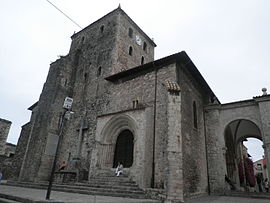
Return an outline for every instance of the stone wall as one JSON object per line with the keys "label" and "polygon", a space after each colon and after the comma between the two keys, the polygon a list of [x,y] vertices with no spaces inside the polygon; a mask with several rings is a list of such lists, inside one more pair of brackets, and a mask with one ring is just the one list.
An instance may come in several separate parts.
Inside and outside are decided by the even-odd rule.
{"label": "stone wall", "polygon": [[24,158],[27,147],[28,137],[29,139],[31,125],[30,122],[22,126],[22,128],[19,139],[17,143],[18,143],[16,147],[15,153],[12,162],[11,171],[13,171],[12,175],[10,178],[14,179],[18,179],[19,177],[21,168]]}
{"label": "stone wall", "polygon": [[[188,70],[188,68],[181,64],[178,65],[179,71],[179,80],[181,91],[181,132],[183,143],[183,169],[184,189],[184,193],[185,197],[195,196],[207,193],[208,184],[207,175],[206,148],[205,141],[204,118],[203,107],[205,103],[210,96],[205,92]],[[197,115],[194,115],[194,111],[195,109]],[[194,104],[196,107],[194,109]],[[195,116],[198,118],[193,118]]]}
{"label": "stone wall", "polygon": [[11,122],[7,120],[3,119],[0,118],[0,155],[4,155],[5,154],[5,150],[6,142],[10,128],[11,124]]}
{"label": "stone wall", "polygon": [[10,157],[14,156],[16,148],[16,145],[11,143],[7,143],[6,142],[5,151],[4,155],[8,157]]}

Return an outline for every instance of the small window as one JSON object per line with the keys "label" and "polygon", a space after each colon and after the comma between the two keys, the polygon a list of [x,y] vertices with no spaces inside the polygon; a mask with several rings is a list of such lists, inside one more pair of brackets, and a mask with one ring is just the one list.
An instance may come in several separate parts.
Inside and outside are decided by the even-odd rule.
{"label": "small window", "polygon": [[133,109],[138,108],[138,100],[133,100]]}
{"label": "small window", "polygon": [[99,77],[101,74],[102,68],[101,65],[98,69],[97,73],[97,77]]}
{"label": "small window", "polygon": [[130,45],[129,50],[129,55],[132,56],[133,49]]}
{"label": "small window", "polygon": [[86,82],[88,79],[88,73],[85,73],[84,76],[84,81]]}
{"label": "small window", "polygon": [[141,60],[141,65],[145,64],[144,63],[144,57],[142,55]]}
{"label": "small window", "polygon": [[83,43],[85,39],[85,37],[82,37],[81,39],[81,43]]}
{"label": "small window", "polygon": [[146,51],[147,49],[147,45],[145,41],[143,45],[143,50]]}
{"label": "small window", "polygon": [[64,86],[68,86],[67,85],[68,80],[66,79],[65,78],[65,82]]}
{"label": "small window", "polygon": [[193,105],[193,122],[194,128],[198,129],[196,128],[198,128],[197,119],[197,110],[196,103],[194,100]]}
{"label": "small window", "polygon": [[131,39],[133,36],[133,32],[132,28],[129,28],[129,30],[128,34]]}
{"label": "small window", "polygon": [[100,33],[103,33],[104,31],[104,26],[103,24],[100,28]]}

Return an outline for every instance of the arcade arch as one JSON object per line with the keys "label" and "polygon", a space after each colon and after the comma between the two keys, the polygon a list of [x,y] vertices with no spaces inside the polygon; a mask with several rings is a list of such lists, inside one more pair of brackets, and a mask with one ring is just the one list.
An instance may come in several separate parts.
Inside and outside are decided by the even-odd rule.
{"label": "arcade arch", "polygon": [[258,126],[253,122],[249,120],[243,119],[238,119],[229,123],[226,127],[224,133],[224,137],[226,149],[225,156],[226,163],[227,173],[228,178],[234,182],[235,182],[237,187],[246,186],[247,184],[251,185],[255,184],[255,178],[253,170],[253,165],[251,160],[249,159],[247,149],[242,142],[247,141],[247,138],[256,138],[262,141],[262,135],[260,130]]}

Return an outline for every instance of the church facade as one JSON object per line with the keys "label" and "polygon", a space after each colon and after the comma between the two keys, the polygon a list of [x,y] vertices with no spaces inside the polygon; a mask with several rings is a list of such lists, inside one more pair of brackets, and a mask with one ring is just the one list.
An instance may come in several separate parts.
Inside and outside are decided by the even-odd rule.
{"label": "church facade", "polygon": [[[15,173],[20,181],[43,181],[49,178],[58,142],[58,162],[76,163],[73,167],[78,173],[79,179],[88,180],[93,176],[116,167],[119,162],[123,163],[125,172],[142,188],[157,188],[165,191],[167,202],[181,202],[187,197],[211,193],[223,193],[225,188],[224,175],[228,174],[226,158],[227,149],[232,145],[225,143],[225,136],[239,135],[234,131],[241,125],[233,122],[254,118],[245,111],[248,107],[252,108],[257,128],[252,135],[245,130],[233,144],[235,146],[246,137],[253,136],[265,141],[266,153],[269,146],[267,141],[270,137],[269,115],[270,99],[267,94],[242,104],[237,103],[222,105],[189,57],[184,51],[158,60],[154,60],[154,49],[156,45],[121,8],[117,8],[108,14],[72,36],[72,42],[68,55],[61,57],[50,65],[49,73],[38,102],[30,107],[32,114],[30,122],[23,126],[15,157]],[[68,111],[63,109],[63,103],[66,97],[71,97],[73,101],[70,118],[66,120]],[[232,179],[236,179],[237,169],[229,173]],[[231,165],[237,165],[235,160]],[[238,160],[235,155],[233,159]]]}

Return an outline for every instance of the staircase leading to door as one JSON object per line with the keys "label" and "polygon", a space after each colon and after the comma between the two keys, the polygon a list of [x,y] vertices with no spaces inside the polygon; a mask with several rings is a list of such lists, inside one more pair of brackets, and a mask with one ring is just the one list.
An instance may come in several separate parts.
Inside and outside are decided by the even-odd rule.
{"label": "staircase leading to door", "polygon": [[[145,199],[147,198],[144,191],[138,187],[139,186],[126,175],[121,175],[118,177],[116,177],[113,171],[104,171],[99,174],[93,177],[87,182],[81,183],[82,182],[64,183],[53,183],[52,190],[58,191],[78,193],[83,194],[96,195],[109,196],[124,197],[140,199]],[[9,185],[25,187],[45,189],[47,188],[48,184],[47,182],[32,183],[26,182],[9,181],[5,184]]]}

